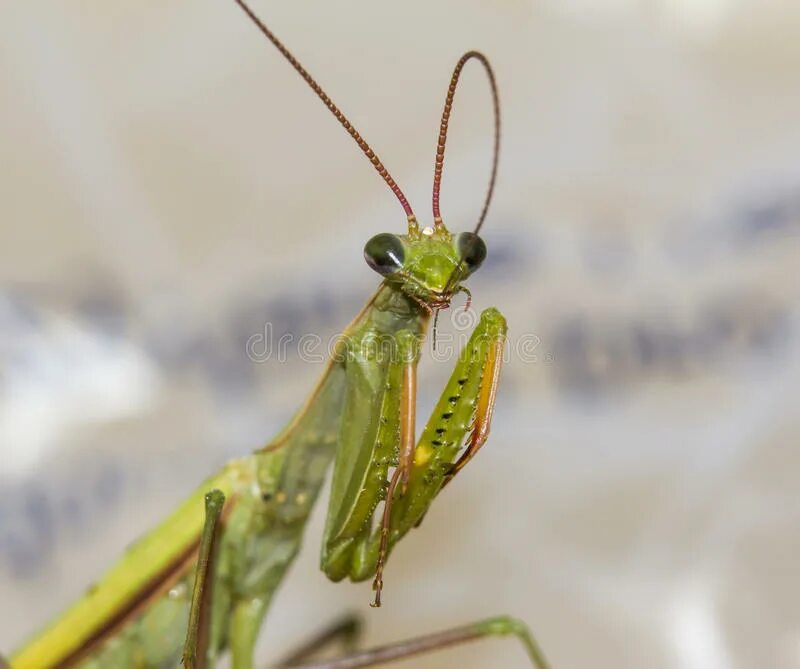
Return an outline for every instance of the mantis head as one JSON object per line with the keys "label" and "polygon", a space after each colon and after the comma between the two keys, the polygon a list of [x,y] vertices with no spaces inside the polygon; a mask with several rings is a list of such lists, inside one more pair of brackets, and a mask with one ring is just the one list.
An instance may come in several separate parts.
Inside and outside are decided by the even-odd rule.
{"label": "mantis head", "polygon": [[464,232],[453,235],[449,233],[442,223],[434,228],[419,229],[410,226],[409,234],[400,236],[389,233],[381,233],[371,238],[364,247],[364,256],[369,266],[397,286],[410,297],[430,310],[447,308],[453,296],[459,292],[469,292],[462,285],[463,281],[479,268],[486,256],[486,244],[475,232]]}

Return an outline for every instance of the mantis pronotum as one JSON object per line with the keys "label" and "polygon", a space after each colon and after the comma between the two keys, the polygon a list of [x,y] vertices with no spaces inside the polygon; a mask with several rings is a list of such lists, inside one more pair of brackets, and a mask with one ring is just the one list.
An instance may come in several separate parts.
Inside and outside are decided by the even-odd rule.
{"label": "mantis pronotum", "polygon": [[[486,56],[472,50],[458,60],[447,92],[436,153],[433,188],[433,225],[421,229],[406,197],[372,149],[298,61],[242,0],[235,1],[313,90],[360,147],[401,204],[407,221],[407,235],[380,233],[367,242],[364,252],[367,263],[384,278],[379,289],[343,333],[316,388],[286,428],[266,446],[248,457],[229,462],[159,526],[134,545],[88,593],[10,658],[11,669],[41,669],[70,666],[127,668],[174,667],[182,660],[187,669],[209,666],[228,649],[235,669],[254,667],[254,645],[272,597],[298,551],[308,516],[332,460],[335,466],[322,546],[321,567],[332,581],[373,579],[374,606],[381,606],[385,565],[394,545],[423,519],[435,497],[483,446],[489,433],[507,330],[504,317],[494,308],[484,311],[419,439],[415,442],[417,366],[427,325],[459,292],[470,293],[462,284],[483,262],[487,249],[478,234],[487,212],[495,183],[499,145],[499,101],[494,76]],[[439,200],[448,123],[462,66],[472,59],[481,63],[488,75],[495,111],[495,149],[488,191],[475,230],[451,235],[441,218]],[[546,664],[526,626],[511,618],[499,617],[329,661],[309,659],[330,633],[281,665],[325,668],[370,666],[489,635],[517,635],[536,667]]]}

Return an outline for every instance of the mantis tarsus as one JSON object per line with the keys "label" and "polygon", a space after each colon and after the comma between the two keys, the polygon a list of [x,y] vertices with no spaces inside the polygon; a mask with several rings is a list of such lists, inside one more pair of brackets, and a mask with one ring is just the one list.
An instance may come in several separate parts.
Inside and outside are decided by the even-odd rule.
{"label": "mantis tarsus", "polygon": [[[317,387],[286,428],[268,445],[248,457],[226,464],[159,526],[136,543],[88,592],[46,629],[10,657],[11,669],[42,669],[71,666],[121,668],[175,667],[182,660],[187,669],[211,666],[228,649],[235,669],[254,667],[254,646],[271,598],[298,551],[306,522],[331,460],[335,462],[321,557],[322,570],[333,580],[374,578],[375,606],[381,606],[384,569],[393,546],[424,518],[434,498],[478,451],[488,438],[506,336],[506,321],[495,308],[484,311],[420,437],[415,444],[416,370],[428,322],[460,292],[469,293],[462,282],[481,265],[487,250],[479,235],[495,184],[499,146],[499,102],[494,75],[486,57],[472,50],[459,59],[447,92],[436,152],[433,191],[433,226],[421,229],[405,196],[371,148],[297,60],[241,0],[235,1],[303,78],[361,148],[402,205],[408,224],[407,235],[378,234],[366,243],[364,254],[368,264],[384,278],[379,289],[343,333]],[[495,148],[489,188],[475,231],[452,235],[440,216],[439,195],[448,124],[457,83],[464,64],[478,59],[488,75],[495,111]],[[524,623],[507,617],[499,617],[330,661],[305,661],[306,651],[284,665],[334,669],[369,666],[490,635],[515,635],[522,641],[532,663],[543,669],[545,661]]]}

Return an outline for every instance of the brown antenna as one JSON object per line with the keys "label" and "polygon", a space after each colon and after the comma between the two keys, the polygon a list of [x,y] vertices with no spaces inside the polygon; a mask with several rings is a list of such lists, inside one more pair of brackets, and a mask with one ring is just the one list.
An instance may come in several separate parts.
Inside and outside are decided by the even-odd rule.
{"label": "brown antenna", "polygon": [[488,76],[493,100],[494,118],[494,147],[492,167],[488,190],[481,213],[474,231],[475,233],[479,231],[485,219],[493,193],[497,174],[500,140],[500,121],[499,96],[495,77],[490,64],[485,55],[477,51],[469,51],[460,58],[455,67],[448,90],[442,116],[436,154],[432,200],[434,221],[437,228],[443,226],[439,206],[441,182],[448,125],[457,84],[462,70],[467,61],[473,58],[479,60],[484,67]]}
{"label": "brown antenna", "polygon": [[410,224],[416,225],[416,219],[409,203],[402,191],[391,176],[378,157],[321,87],[277,37],[266,26],[243,0],[234,0],[266,37],[267,37],[311,88],[355,141],[393,192],[402,205]]}

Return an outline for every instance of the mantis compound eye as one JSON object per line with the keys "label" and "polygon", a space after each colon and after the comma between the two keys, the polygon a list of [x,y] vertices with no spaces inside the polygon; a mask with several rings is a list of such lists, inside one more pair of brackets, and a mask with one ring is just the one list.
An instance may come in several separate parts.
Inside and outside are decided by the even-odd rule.
{"label": "mantis compound eye", "polygon": [[476,234],[472,232],[462,232],[457,235],[454,242],[458,253],[465,267],[467,276],[479,268],[486,257],[487,253],[487,249],[483,240]]}
{"label": "mantis compound eye", "polygon": [[366,244],[364,250],[364,256],[367,263],[373,270],[384,276],[388,276],[402,268],[405,256],[404,246],[400,238],[390,233],[381,233],[371,238]]}

